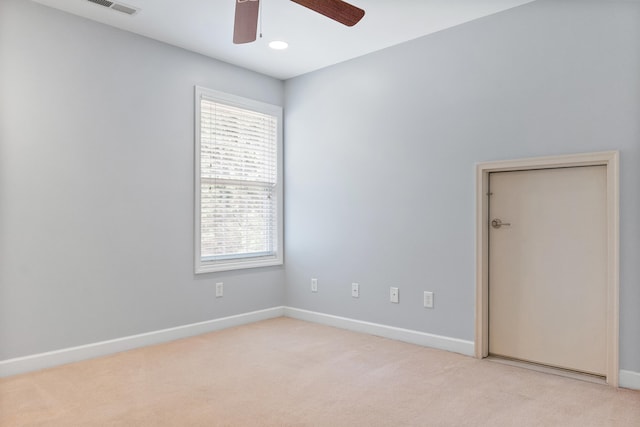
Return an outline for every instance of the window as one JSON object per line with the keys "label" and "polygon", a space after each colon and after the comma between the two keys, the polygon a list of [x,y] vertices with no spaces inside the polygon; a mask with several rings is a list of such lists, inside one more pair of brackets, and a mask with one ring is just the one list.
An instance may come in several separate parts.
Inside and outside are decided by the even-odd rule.
{"label": "window", "polygon": [[282,239],[282,107],[275,106],[202,88],[196,87],[195,237],[195,272],[200,273],[266,266],[283,264]]}

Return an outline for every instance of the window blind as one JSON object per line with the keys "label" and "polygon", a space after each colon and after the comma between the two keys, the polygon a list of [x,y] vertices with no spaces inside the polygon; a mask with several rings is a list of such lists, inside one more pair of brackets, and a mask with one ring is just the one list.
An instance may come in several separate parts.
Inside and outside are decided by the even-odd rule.
{"label": "window blind", "polygon": [[278,246],[278,193],[277,189],[278,177],[278,117],[221,103],[202,95],[200,101],[200,254],[201,262],[275,256]]}

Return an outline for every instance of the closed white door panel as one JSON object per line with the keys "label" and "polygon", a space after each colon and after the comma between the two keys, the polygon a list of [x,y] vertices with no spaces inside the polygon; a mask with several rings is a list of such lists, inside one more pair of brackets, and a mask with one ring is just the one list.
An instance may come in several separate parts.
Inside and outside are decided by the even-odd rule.
{"label": "closed white door panel", "polygon": [[490,221],[497,219],[509,224],[495,228],[489,224],[489,350],[491,354],[604,376],[606,372],[606,295],[607,265],[606,202],[606,166],[601,166],[491,173],[490,178]]}

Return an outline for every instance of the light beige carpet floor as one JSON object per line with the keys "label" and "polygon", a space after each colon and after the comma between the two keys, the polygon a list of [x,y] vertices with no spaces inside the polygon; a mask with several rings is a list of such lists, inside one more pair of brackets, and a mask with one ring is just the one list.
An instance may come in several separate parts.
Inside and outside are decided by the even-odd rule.
{"label": "light beige carpet floor", "polygon": [[164,344],[0,380],[0,426],[495,426],[640,426],[640,393],[527,370],[394,341],[285,318],[280,318]]}

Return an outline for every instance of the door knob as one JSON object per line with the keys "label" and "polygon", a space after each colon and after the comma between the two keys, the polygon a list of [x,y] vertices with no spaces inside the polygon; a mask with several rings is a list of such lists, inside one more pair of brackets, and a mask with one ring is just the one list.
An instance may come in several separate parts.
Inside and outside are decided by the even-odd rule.
{"label": "door knob", "polygon": [[509,226],[512,224],[508,223],[502,222],[502,220],[497,218],[491,221],[491,226],[496,229],[498,229],[502,226]]}

